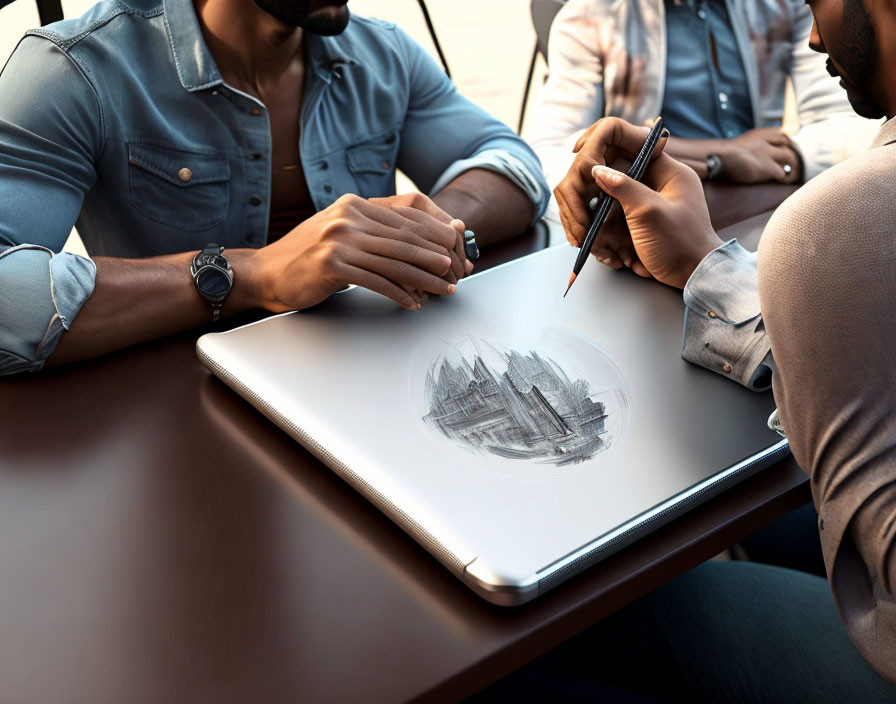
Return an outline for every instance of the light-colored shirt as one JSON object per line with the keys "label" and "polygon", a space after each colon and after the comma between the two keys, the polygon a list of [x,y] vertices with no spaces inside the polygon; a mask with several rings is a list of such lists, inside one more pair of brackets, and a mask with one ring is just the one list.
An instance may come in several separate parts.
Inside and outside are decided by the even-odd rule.
{"label": "light-colored shirt", "polygon": [[[28,32],[0,74],[0,318],[0,373],[39,369],[94,288],[93,263],[60,251],[75,222],[90,256],[139,257],[200,250],[210,241],[228,248],[263,246],[267,238],[271,191],[271,136],[267,110],[262,102],[226,85],[205,43],[191,0],[104,0],[80,17]],[[539,217],[549,197],[537,156],[512,130],[461,96],[429,55],[394,24],[354,17],[345,32],[333,38],[306,34],[308,64],[299,149],[306,180],[315,207],[320,211],[348,192],[366,197],[394,195],[396,168],[407,174],[423,192],[434,194],[468,169],[483,168],[503,174],[529,197]]]}
{"label": "light-colored shirt", "polygon": [[[573,158],[572,147],[583,131],[603,116],[617,116],[637,125],[653,119],[663,110],[668,55],[674,50],[667,32],[664,0],[570,0],[560,10],[552,26],[548,47],[550,73],[524,135],[542,160],[549,185],[553,188],[566,175]],[[803,0],[724,0],[746,78],[752,114],[751,127],[778,126],[783,120],[787,80],[793,81],[799,129],[791,136],[801,154],[807,181],[833,164],[866,150],[880,123],[856,116],[837,80],[826,73],[825,58],[808,47],[813,14]]]}
{"label": "light-colored shirt", "polygon": [[667,38],[667,65],[661,112],[666,127],[677,137],[692,139],[728,139],[736,137],[754,127],[749,87],[735,36],[731,26],[724,0],[665,0],[665,14]]}
{"label": "light-colored shirt", "polygon": [[660,113],[668,130],[677,137],[688,139],[731,139],[753,128],[753,109],[750,103],[750,88],[724,0],[666,0],[666,82],[663,92],[663,105]]}
{"label": "light-colored shirt", "polygon": [[771,388],[774,365],[770,352],[770,346],[761,315],[756,272],[756,254],[746,250],[735,240],[731,240],[707,255],[695,269],[684,288],[683,295],[686,308],[685,314],[682,356],[688,361],[724,375],[753,390],[762,391]]}

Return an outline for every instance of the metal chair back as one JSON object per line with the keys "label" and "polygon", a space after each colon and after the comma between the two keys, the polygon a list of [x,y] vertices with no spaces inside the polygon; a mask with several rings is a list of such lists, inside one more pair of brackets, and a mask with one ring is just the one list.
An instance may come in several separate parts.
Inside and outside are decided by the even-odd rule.
{"label": "metal chair back", "polygon": [[517,132],[521,132],[525,116],[530,91],[538,56],[542,56],[546,64],[548,63],[548,42],[551,26],[557,14],[567,0],[531,0],[530,10],[534,29],[536,34],[536,40],[531,59],[524,91]]}
{"label": "metal chair back", "polygon": [[[61,4],[61,0],[36,0],[40,23],[43,26],[63,19],[64,17]],[[14,0],[0,0],[0,9],[14,2]]]}

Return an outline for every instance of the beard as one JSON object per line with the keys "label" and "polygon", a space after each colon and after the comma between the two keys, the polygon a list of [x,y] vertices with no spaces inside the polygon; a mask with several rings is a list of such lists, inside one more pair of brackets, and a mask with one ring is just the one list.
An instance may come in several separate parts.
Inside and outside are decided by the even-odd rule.
{"label": "beard", "polygon": [[856,113],[863,117],[876,119],[885,116],[885,112],[870,95],[865,87],[874,69],[874,56],[876,45],[876,36],[872,22],[863,4],[863,0],[843,0],[843,16],[836,60],[840,68],[835,68],[832,59],[828,59],[828,72],[835,76],[841,76],[841,83],[847,92],[848,99]]}
{"label": "beard", "polygon": [[288,25],[301,28],[308,33],[325,36],[331,36],[341,34],[347,27],[350,17],[350,13],[345,0],[314,8],[308,6],[321,4],[312,0],[252,0],[258,7],[278,20]]}

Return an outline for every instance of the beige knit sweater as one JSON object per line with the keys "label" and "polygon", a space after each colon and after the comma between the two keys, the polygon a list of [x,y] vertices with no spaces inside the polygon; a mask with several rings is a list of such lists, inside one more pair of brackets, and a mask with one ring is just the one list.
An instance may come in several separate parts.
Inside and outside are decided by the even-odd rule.
{"label": "beige knit sweater", "polygon": [[871,666],[896,685],[896,117],[885,123],[870,150],[817,176],[781,206],[769,223],[760,245],[758,266],[761,307],[777,369],[772,383],[781,418],[796,460],[810,475],[813,498],[819,513],[819,529],[829,578],[839,609],[851,637]]}

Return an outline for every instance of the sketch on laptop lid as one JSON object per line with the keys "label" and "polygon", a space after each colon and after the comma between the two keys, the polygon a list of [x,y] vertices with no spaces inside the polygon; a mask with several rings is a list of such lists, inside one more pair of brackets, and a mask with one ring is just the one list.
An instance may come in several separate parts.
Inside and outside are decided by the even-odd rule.
{"label": "sketch on laptop lid", "polygon": [[441,350],[437,346],[425,375],[423,394],[424,422],[453,444],[478,451],[480,456],[532,461],[563,467],[582,465],[622,441],[630,399],[623,373],[606,351],[593,342],[563,327],[542,328],[536,338],[508,343],[494,342],[471,333],[460,343],[441,342]]}

